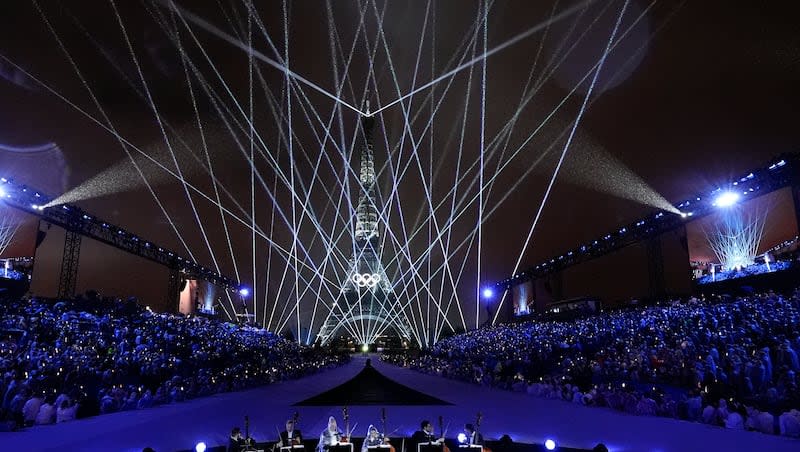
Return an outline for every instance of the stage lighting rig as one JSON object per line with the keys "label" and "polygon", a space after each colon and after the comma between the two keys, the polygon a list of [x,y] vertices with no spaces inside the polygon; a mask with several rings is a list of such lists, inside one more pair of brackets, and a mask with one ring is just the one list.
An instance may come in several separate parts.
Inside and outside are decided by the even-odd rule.
{"label": "stage lighting rig", "polygon": [[573,255],[559,256],[545,260],[523,272],[526,278],[521,278],[517,275],[503,280],[493,285],[494,289],[505,290],[529,280],[557,272],[565,268],[603,255],[683,226],[689,218],[699,218],[717,211],[720,208],[730,207],[743,200],[768,193],[789,186],[800,186],[800,153],[780,155],[759,169],[748,172],[743,175],[717,187],[730,187],[729,191],[718,188],[689,198],[675,205],[675,215],[665,215],[668,211],[660,210],[628,225],[623,225],[589,244],[580,247],[580,251]]}
{"label": "stage lighting rig", "polygon": [[741,197],[737,192],[729,191],[725,191],[716,197],[713,205],[717,207],[729,207],[737,203]]}
{"label": "stage lighting rig", "polygon": [[78,234],[101,242],[168,267],[180,273],[185,277],[202,279],[225,289],[235,291],[242,287],[240,282],[218,274],[169,250],[152,245],[151,242],[144,241],[131,232],[87,214],[75,205],[64,204],[47,207],[53,199],[38,191],[16,183],[6,178],[1,178],[3,198],[7,205],[39,217],[48,222]]}

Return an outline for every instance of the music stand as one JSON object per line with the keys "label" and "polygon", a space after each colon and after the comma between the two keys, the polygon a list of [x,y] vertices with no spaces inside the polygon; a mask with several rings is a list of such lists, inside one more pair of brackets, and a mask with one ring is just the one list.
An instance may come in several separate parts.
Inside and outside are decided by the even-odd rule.
{"label": "music stand", "polygon": [[419,443],[417,446],[417,452],[443,452],[443,447],[444,443],[427,442],[425,443]]}
{"label": "music stand", "polygon": [[369,450],[379,451],[384,450],[388,450],[392,447],[388,444],[379,444],[381,445],[367,446],[368,451]]}
{"label": "music stand", "polygon": [[243,452],[266,452],[265,450],[256,448],[255,445],[255,441],[251,439],[253,438],[248,438],[245,442],[245,444],[242,444],[240,450]]}
{"label": "music stand", "polygon": [[281,452],[302,451],[304,450],[304,444],[300,444],[298,445],[283,446],[279,448]]}
{"label": "music stand", "polygon": [[471,444],[462,444],[458,445],[459,449],[472,452],[476,452],[483,449],[483,445]]}
{"label": "music stand", "polygon": [[328,452],[353,452],[353,444],[348,442],[349,443],[345,443],[341,442],[334,445],[330,446],[328,450]]}

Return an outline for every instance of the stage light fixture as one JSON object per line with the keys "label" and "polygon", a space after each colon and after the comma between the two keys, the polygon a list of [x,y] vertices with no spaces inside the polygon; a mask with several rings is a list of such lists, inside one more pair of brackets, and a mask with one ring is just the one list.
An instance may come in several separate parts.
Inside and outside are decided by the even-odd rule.
{"label": "stage light fixture", "polygon": [[550,439],[546,439],[544,443],[545,448],[548,450],[555,450],[556,446],[556,442],[554,440]]}
{"label": "stage light fixture", "polygon": [[369,345],[367,344],[363,344],[361,348],[361,349],[363,353],[367,353],[369,350]]}
{"label": "stage light fixture", "polygon": [[713,204],[714,206],[721,207],[728,207],[734,204],[739,200],[740,196],[738,193],[728,191],[722,193],[718,195]]}
{"label": "stage light fixture", "polygon": [[466,439],[467,441],[466,435],[462,432],[458,434],[457,438],[459,442],[459,443],[463,444],[466,443]]}
{"label": "stage light fixture", "polygon": [[248,288],[244,287],[239,289],[239,295],[243,297],[245,297],[249,296],[250,292]]}
{"label": "stage light fixture", "polygon": [[195,451],[198,452],[205,452],[207,447],[205,443],[203,442],[198,442],[195,447]]}
{"label": "stage light fixture", "polygon": [[490,288],[486,287],[488,288],[484,288],[482,292],[484,298],[488,299],[489,298],[493,297],[494,293],[494,291]]}

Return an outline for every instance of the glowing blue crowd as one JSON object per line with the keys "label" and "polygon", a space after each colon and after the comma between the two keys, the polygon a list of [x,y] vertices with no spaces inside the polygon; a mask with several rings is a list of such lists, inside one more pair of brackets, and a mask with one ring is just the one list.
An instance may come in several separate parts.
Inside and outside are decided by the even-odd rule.
{"label": "glowing blue crowd", "polygon": [[800,438],[800,391],[798,385],[800,338],[800,293],[787,297],[770,293],[746,298],[678,301],[647,307],[605,313],[572,321],[550,321],[543,319],[482,329],[444,339],[427,352],[416,354],[386,355],[382,359],[423,372],[529,394],[538,397],[557,398],[584,405],[608,407],[634,414],[672,417],[738,429],[748,429]]}
{"label": "glowing blue crowd", "polygon": [[347,356],[316,352],[263,330],[206,319],[153,313],[131,302],[90,300],[53,301],[0,299],[0,421],[0,430],[69,421],[77,418],[125,410],[142,409],[221,392],[234,391],[310,374],[345,363]]}

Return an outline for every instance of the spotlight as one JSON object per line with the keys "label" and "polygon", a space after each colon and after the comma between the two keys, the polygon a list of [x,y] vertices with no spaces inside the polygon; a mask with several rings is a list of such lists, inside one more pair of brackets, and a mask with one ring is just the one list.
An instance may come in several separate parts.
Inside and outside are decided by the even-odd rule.
{"label": "spotlight", "polygon": [[457,438],[459,443],[463,444],[466,443],[467,438],[466,437],[465,433],[462,432],[458,434]]}
{"label": "spotlight", "polygon": [[482,292],[483,297],[488,299],[489,298],[493,297],[494,293],[494,291],[490,288],[486,287],[488,288],[484,288]]}
{"label": "spotlight", "polygon": [[361,349],[363,353],[367,353],[369,350],[369,345],[367,344],[363,344],[361,348]]}
{"label": "spotlight", "polygon": [[244,287],[240,289],[239,288],[239,292],[240,296],[245,297],[249,296],[250,292],[248,288]]}
{"label": "spotlight", "polygon": [[206,448],[206,444],[204,442],[200,442],[196,444],[195,449],[196,452],[205,452],[207,447]]}
{"label": "spotlight", "polygon": [[717,197],[712,205],[719,207],[728,207],[733,205],[739,200],[740,196],[738,193],[727,191],[729,192],[724,192]]}
{"label": "spotlight", "polygon": [[548,450],[555,450],[556,446],[556,442],[554,440],[550,439],[546,439],[546,440],[544,443],[545,448]]}

